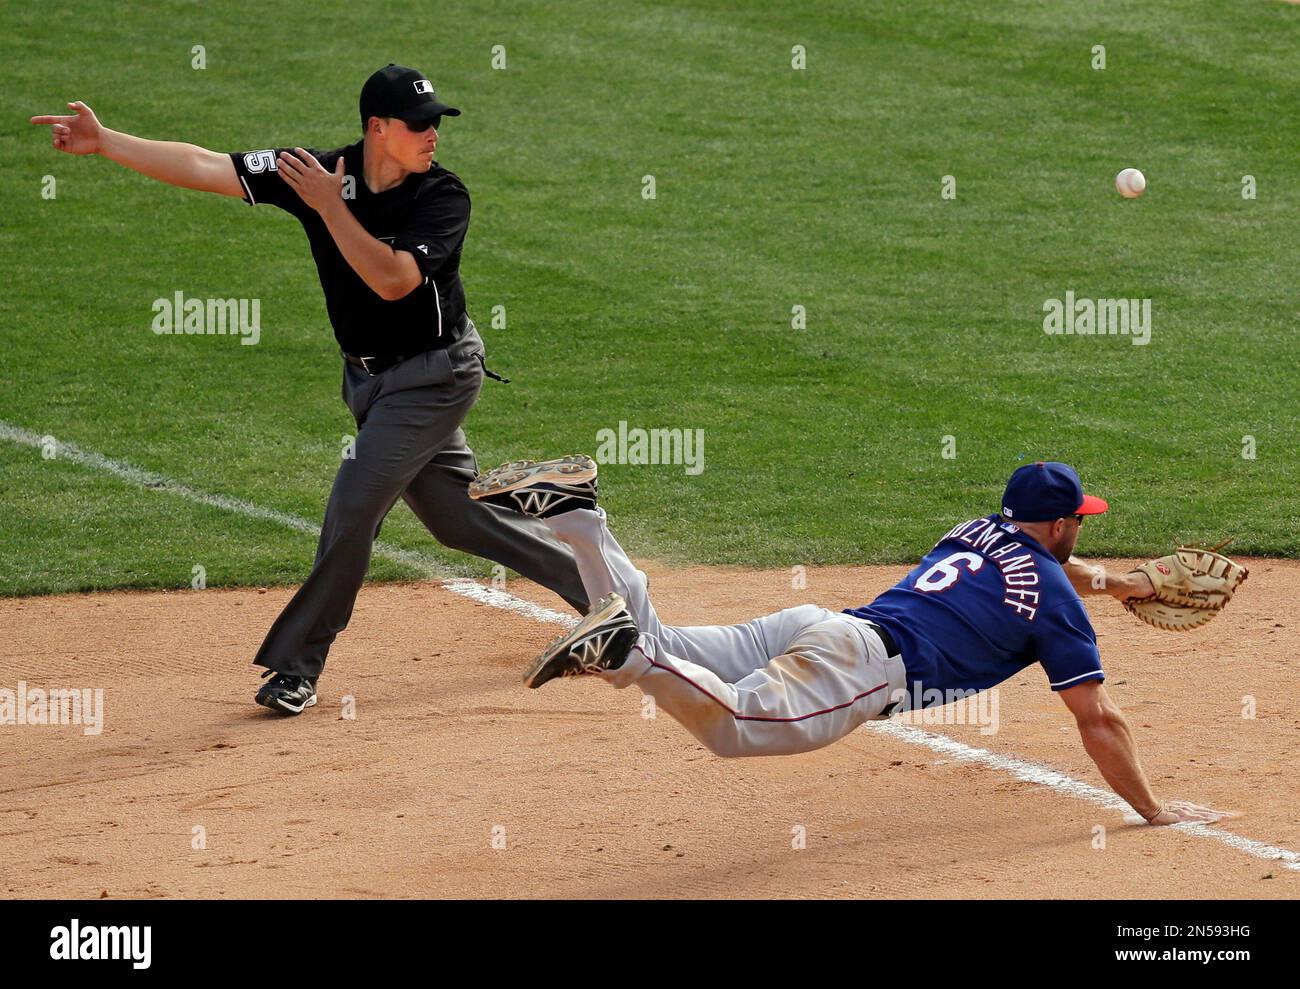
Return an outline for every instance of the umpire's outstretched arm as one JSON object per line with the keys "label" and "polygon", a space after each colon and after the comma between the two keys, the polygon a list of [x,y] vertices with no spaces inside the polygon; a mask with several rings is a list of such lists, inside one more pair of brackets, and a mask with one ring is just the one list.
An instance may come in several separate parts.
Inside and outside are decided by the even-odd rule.
{"label": "umpire's outstretched arm", "polygon": [[[205,191],[242,199],[245,192],[229,156],[187,143],[150,140],[105,128],[85,102],[78,101],[68,104],[75,114],[66,116],[41,115],[30,118],[34,125],[50,125],[53,148],[74,155],[98,154],[142,174],[174,186]],[[394,249],[369,235],[343,204],[338,194],[343,172],[329,174],[302,148],[299,157],[281,156],[281,177],[321,216],[344,257],[368,286],[387,302],[403,298],[423,283],[423,276],[412,254]]]}
{"label": "umpire's outstretched arm", "polygon": [[103,127],[90,107],[82,101],[67,104],[75,113],[68,116],[41,115],[31,117],[31,124],[51,126],[52,145],[56,150],[75,155],[98,154],[149,177],[175,186],[242,198],[243,190],[229,156],[186,143],[147,140]]}

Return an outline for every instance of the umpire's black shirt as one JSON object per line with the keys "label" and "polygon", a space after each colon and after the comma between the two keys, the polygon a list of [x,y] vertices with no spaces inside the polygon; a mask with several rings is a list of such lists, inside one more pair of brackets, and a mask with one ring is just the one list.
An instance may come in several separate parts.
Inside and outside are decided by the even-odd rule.
{"label": "umpire's black shirt", "polygon": [[387,302],[371,289],[344,258],[320,216],[278,175],[277,156],[281,150],[293,154],[292,149],[272,149],[230,154],[250,205],[265,203],[277,206],[298,217],[308,236],[337,341],[344,351],[355,356],[407,356],[447,345],[465,312],[465,297],[458,269],[470,213],[470,197],[459,177],[434,162],[426,173],[412,173],[398,186],[373,194],[363,179],[363,141],[349,146],[324,152],[308,148],[326,171],[333,172],[341,154],[345,160],[345,174],[353,177],[354,198],[344,201],[364,229],[379,241],[412,254],[424,276],[424,283],[402,299]]}

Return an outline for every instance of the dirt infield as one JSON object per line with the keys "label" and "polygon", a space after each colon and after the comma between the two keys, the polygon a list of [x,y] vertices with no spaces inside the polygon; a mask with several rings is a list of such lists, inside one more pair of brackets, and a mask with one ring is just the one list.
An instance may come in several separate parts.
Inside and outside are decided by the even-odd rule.
{"label": "dirt infield", "polygon": [[[1300,895],[1300,871],[1204,835],[1138,825],[1069,793],[864,728],[827,749],[797,757],[723,761],[707,752],[669,718],[642,718],[641,694],[591,680],[558,682],[534,693],[519,686],[521,669],[558,627],[471,601],[432,584],[367,586],[321,680],[321,705],[296,719],[276,717],[250,703],[259,680],[248,661],[290,590],[107,594],[0,601],[0,688],[103,688],[105,722],[97,736],[76,725],[0,725],[0,894],[9,897],[1089,897],[1294,898]],[[1158,794],[1243,811],[1219,828],[1269,846],[1300,851],[1300,718],[1290,605],[1300,584],[1300,563],[1254,559],[1251,578],[1227,612],[1206,629],[1181,635],[1147,629],[1108,599],[1090,602],[1113,695],[1128,713]],[[862,603],[897,579],[903,568],[810,568],[805,589],[791,591],[789,571],[668,570],[646,564],[662,616],[678,624],[729,622],[810,600],[832,608]],[[960,742],[1057,770],[1076,781],[1104,788],[1063,706],[1033,666],[1000,689],[997,733],[973,725],[924,726]],[[520,581],[510,593],[560,608],[545,592]]]}

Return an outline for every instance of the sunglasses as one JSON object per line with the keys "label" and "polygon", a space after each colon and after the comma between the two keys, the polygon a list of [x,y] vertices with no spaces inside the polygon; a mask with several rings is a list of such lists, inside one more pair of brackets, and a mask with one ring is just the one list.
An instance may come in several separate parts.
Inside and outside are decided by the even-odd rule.
{"label": "sunglasses", "polygon": [[1082,526],[1085,516],[1082,514],[1074,514],[1068,517],[1073,518],[1079,526]]}
{"label": "sunglasses", "polygon": [[429,119],[418,121],[404,121],[409,131],[417,133],[422,133],[426,131],[431,127],[436,130],[440,126],[442,117],[438,116]]}

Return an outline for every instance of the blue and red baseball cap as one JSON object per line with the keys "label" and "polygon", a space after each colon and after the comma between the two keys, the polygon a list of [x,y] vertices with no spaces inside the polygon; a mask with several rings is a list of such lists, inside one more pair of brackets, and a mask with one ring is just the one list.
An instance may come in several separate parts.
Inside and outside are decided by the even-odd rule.
{"label": "blue and red baseball cap", "polygon": [[1049,521],[1077,514],[1099,514],[1107,511],[1108,503],[1103,499],[1085,494],[1077,472],[1065,463],[1040,461],[1017,468],[1009,480],[1003,496],[1001,514],[1007,518],[1019,522]]}

